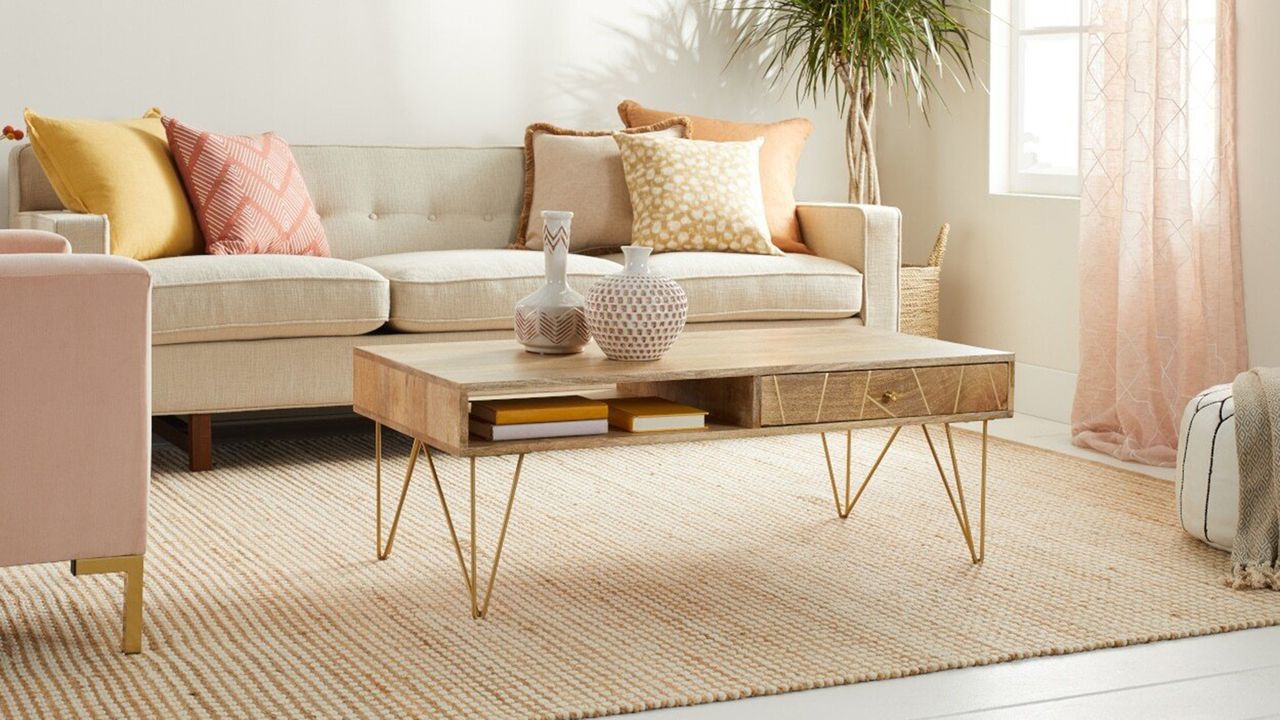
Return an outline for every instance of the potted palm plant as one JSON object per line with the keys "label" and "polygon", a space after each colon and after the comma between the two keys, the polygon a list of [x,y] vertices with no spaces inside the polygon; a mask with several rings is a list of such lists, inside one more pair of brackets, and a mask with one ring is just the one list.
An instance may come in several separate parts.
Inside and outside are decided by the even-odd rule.
{"label": "potted palm plant", "polygon": [[964,89],[973,82],[971,31],[962,20],[965,12],[977,9],[967,0],[743,0],[728,8],[745,13],[733,57],[757,50],[767,77],[775,84],[786,77],[794,82],[798,100],[834,91],[840,112],[845,116],[850,202],[880,204],[880,193],[873,132],[878,89],[891,94],[898,88],[927,117],[929,101],[937,94],[936,80],[950,76]]}

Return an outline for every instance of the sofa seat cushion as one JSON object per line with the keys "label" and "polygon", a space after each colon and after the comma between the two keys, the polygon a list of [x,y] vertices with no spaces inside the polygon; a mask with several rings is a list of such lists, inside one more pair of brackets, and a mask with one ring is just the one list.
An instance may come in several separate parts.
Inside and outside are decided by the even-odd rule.
{"label": "sofa seat cushion", "polygon": [[145,262],[153,278],[152,321],[154,345],[166,344],[293,337],[360,335],[378,329],[388,319],[389,293],[387,280],[366,266],[339,259],[281,255],[200,255],[158,259]]}
{"label": "sofa seat cushion", "polygon": [[[670,252],[652,255],[649,264],[652,271],[675,279],[687,293],[689,304],[689,322],[709,322],[733,320],[774,320],[842,318],[855,316],[860,312],[862,300],[862,276],[856,269],[834,260],[806,254],[788,254],[781,256],[712,252]],[[621,262],[622,256],[618,254],[602,257]]]}
{"label": "sofa seat cushion", "polygon": [[[415,252],[370,257],[357,260],[390,280],[391,305],[390,324],[393,329],[404,332],[422,332],[509,329],[513,327],[514,307],[517,301],[538,289],[545,281],[543,253],[516,249],[465,249]],[[582,294],[596,278],[620,271],[619,264],[602,258],[571,254],[568,259],[569,285]]]}

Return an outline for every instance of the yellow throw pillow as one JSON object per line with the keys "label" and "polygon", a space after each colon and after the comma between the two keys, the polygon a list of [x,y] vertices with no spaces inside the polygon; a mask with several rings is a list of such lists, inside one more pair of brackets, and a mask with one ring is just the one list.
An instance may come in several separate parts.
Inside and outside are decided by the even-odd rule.
{"label": "yellow throw pillow", "polygon": [[74,212],[108,215],[112,253],[141,260],[197,253],[204,247],[199,229],[172,161],[158,108],[149,110],[141,119],[117,121],[46,118],[28,108],[24,113],[33,150],[63,205]]}
{"label": "yellow throw pillow", "polygon": [[654,252],[675,251],[714,251],[782,255],[772,242],[765,210],[760,175],[761,138],[743,142],[713,142],[617,133],[613,136],[618,145],[633,210],[632,244],[652,247]]}

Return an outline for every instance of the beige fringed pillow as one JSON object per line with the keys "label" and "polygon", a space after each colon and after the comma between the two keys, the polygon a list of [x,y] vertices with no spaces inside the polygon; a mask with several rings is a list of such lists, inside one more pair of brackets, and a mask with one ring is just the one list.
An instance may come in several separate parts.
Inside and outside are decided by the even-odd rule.
{"label": "beige fringed pillow", "polygon": [[[515,246],[542,249],[542,228],[541,211],[546,210],[566,210],[574,212],[571,240],[571,252],[612,251],[631,242],[632,213],[617,146],[611,137],[614,131],[581,131],[565,129],[544,123],[529,125],[525,134],[525,191]],[[687,118],[677,117],[623,131],[635,134],[650,134],[673,138],[688,137],[689,123]]]}
{"label": "beige fringed pillow", "polygon": [[654,252],[677,251],[715,251],[783,255],[772,243],[764,204],[759,165],[762,138],[743,142],[716,142],[637,136],[618,133],[613,136],[619,148],[634,216],[631,236],[632,244],[652,247]]}

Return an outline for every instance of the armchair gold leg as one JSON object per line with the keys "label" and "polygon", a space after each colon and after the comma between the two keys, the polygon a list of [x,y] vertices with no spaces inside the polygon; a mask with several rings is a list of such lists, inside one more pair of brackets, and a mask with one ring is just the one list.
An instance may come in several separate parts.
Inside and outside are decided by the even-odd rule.
{"label": "armchair gold leg", "polygon": [[123,573],[125,577],[122,651],[127,654],[140,653],[142,644],[144,565],[144,555],[120,556],[80,559],[71,561],[71,573],[76,576],[82,575]]}

